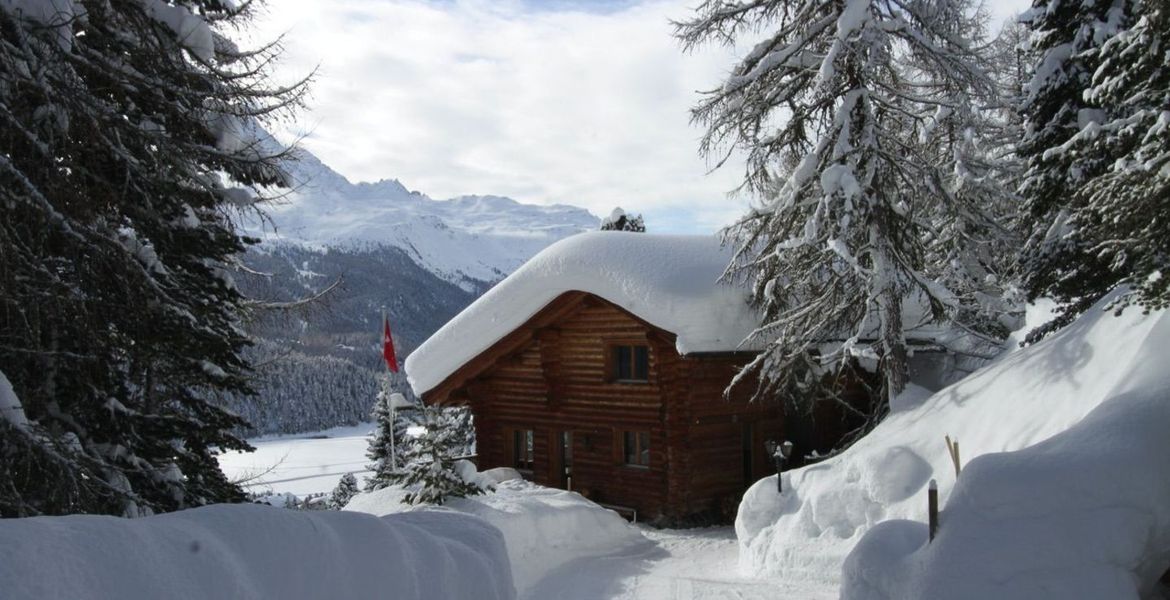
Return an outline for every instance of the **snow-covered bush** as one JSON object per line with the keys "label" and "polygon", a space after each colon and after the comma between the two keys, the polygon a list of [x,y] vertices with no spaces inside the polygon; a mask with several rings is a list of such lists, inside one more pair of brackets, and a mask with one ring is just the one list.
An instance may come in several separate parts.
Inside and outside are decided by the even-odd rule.
{"label": "snow-covered bush", "polygon": [[463,431],[455,417],[440,407],[426,407],[423,412],[424,433],[410,444],[404,453],[405,466],[391,475],[393,482],[407,490],[405,501],[412,504],[423,503],[441,505],[448,499],[478,494],[484,491],[479,485],[463,478],[456,468],[457,455],[465,445]]}
{"label": "snow-covered bush", "polygon": [[341,509],[360,491],[358,485],[357,481],[353,474],[347,472],[342,477],[333,491],[330,496],[328,504],[329,508],[336,509]]}
{"label": "snow-covered bush", "polygon": [[646,230],[643,218],[641,214],[630,216],[621,207],[615,207],[609,216],[602,220],[600,230],[605,231],[618,231],[645,232]]}

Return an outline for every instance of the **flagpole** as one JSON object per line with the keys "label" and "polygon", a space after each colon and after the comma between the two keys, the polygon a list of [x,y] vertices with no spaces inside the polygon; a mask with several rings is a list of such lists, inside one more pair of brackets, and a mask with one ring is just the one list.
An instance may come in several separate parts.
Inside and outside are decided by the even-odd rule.
{"label": "flagpole", "polygon": [[[396,471],[397,468],[395,431],[396,429],[396,410],[395,403],[390,394],[390,377],[392,372],[389,363],[386,363],[387,370],[383,387],[383,392],[385,400],[389,405],[390,409],[390,414],[391,468]],[[381,335],[385,339],[387,326],[387,315],[384,305],[382,311],[382,320]],[[387,341],[383,338],[383,349]]]}

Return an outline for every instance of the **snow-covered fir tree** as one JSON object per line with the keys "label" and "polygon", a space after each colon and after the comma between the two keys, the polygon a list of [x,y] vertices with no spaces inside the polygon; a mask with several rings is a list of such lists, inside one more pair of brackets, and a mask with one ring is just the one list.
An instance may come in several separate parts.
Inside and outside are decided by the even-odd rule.
{"label": "snow-covered fir tree", "polygon": [[646,232],[644,221],[641,214],[632,216],[627,214],[621,207],[615,207],[609,216],[602,220],[600,230],[605,231],[621,231]]}
{"label": "snow-covered fir tree", "polygon": [[863,344],[877,354],[883,399],[902,391],[907,380],[908,327],[944,324],[968,330],[991,341],[1004,336],[1001,265],[991,257],[1005,232],[981,203],[1001,192],[980,145],[979,104],[996,93],[972,34],[983,31],[967,2],[951,0],[909,5],[888,0],[707,0],[675,31],[688,49],[710,42],[734,45],[761,31],[769,32],[693,110],[693,119],[708,126],[700,150],[720,163],[734,147],[746,152],[747,168],[742,189],[759,197],[759,203],[728,234],[738,250],[728,278],[746,278],[765,320],[752,339],[767,346],[737,380],[760,375],[759,395],[832,384],[827,374],[849,369],[851,355]]}
{"label": "snow-covered fir tree", "polygon": [[278,48],[240,49],[229,36],[239,34],[258,4],[207,0],[142,1],[14,0],[0,2],[0,309],[0,359],[36,432],[34,438],[0,427],[0,516],[84,512],[136,515],[244,498],[239,488],[223,476],[213,455],[219,449],[244,449],[248,444],[231,434],[243,420],[205,401],[219,392],[246,392],[246,365],[239,352],[249,343],[239,324],[247,305],[228,275],[234,258],[249,243],[234,230],[232,213],[252,208],[260,189],[285,184],[277,148],[266,152],[251,135],[252,123],[277,117],[298,104],[305,87],[273,85],[267,75]]}
{"label": "snow-covered fir tree", "polygon": [[395,394],[391,393],[389,384],[385,379],[389,374],[383,374],[383,389],[378,393],[371,417],[376,426],[366,454],[367,458],[372,461],[369,467],[371,473],[366,479],[365,490],[375,490],[384,488],[397,480],[397,474],[405,467],[407,454],[410,446],[416,441],[406,434],[410,427],[419,423],[419,410],[415,409],[408,410],[394,409],[392,405]]}
{"label": "snow-covered fir tree", "polygon": [[1020,109],[1028,123],[1022,149],[1029,166],[1022,187],[1028,213],[1029,237],[1023,258],[1025,281],[1030,295],[1054,297],[1061,305],[1059,318],[1032,335],[1032,339],[1066,324],[1117,285],[1128,285],[1134,292],[1118,301],[1120,307],[1134,302],[1149,308],[1164,308],[1170,299],[1165,273],[1170,266],[1166,242],[1170,237],[1170,80],[1168,44],[1170,40],[1170,8],[1163,1],[1119,0],[1094,3],[1072,3],[1040,0],[1025,17],[1032,30],[1031,42],[1039,60]]}
{"label": "snow-covered fir tree", "polygon": [[359,491],[358,482],[353,474],[347,472],[342,477],[332,492],[329,499],[328,505],[330,509],[339,510],[345,507],[349,502]]}
{"label": "snow-covered fir tree", "polygon": [[[245,419],[250,427],[240,433],[250,437],[258,434],[293,433],[321,430],[342,425],[353,425],[370,420],[370,398],[378,388],[380,377],[378,371],[335,356],[313,356],[266,341],[261,340],[244,354],[254,369],[249,383],[256,395],[225,394],[217,400],[220,405]],[[395,385],[405,385],[405,378],[395,374]]]}
{"label": "snow-covered fir tree", "polygon": [[483,492],[479,486],[464,480],[455,468],[455,461],[465,442],[464,436],[459,427],[453,426],[451,414],[439,407],[429,407],[424,408],[422,422],[425,432],[410,445],[405,457],[405,466],[395,474],[393,482],[409,490],[404,499],[411,504],[422,503],[440,505],[448,498],[475,495]]}

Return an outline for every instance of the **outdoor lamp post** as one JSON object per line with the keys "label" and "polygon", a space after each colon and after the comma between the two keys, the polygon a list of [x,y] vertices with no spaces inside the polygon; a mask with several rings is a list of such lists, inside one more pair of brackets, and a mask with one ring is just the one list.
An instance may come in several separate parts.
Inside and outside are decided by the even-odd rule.
{"label": "outdoor lamp post", "polygon": [[791,456],[793,449],[793,445],[789,440],[779,444],[770,439],[765,442],[765,447],[767,451],[772,457],[774,462],[777,475],[777,490],[778,494],[782,493],[782,476],[783,466],[786,460]]}

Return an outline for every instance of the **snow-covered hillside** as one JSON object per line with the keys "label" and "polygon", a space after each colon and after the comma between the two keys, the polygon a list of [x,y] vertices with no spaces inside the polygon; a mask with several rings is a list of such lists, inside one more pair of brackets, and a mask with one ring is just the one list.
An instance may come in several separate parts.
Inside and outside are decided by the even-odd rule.
{"label": "snow-covered hillside", "polygon": [[[838,578],[844,558],[873,526],[891,519],[926,520],[926,489],[930,479],[937,479],[943,506],[955,490],[955,475],[943,436],[958,440],[963,461],[970,467],[959,479],[975,476],[984,454],[1010,452],[1039,445],[1079,424],[1133,384],[1142,365],[1158,357],[1165,370],[1166,313],[1143,315],[1139,309],[1130,309],[1117,318],[1104,309],[1107,299],[1067,328],[1037,344],[1008,354],[960,382],[916,402],[908,396],[876,429],[840,456],[784,474],[784,495],[777,495],[774,476],[758,482],[745,494],[736,523],[743,567],[750,572],[794,579]],[[1126,487],[1117,481],[1102,484],[1089,474],[1082,478],[1077,473],[1091,465],[1079,457],[1069,456],[1067,469],[1033,471],[1023,483],[1066,476],[1071,484],[1081,481],[1105,493]],[[874,563],[853,570],[853,578],[875,582],[890,565]],[[1018,503],[1009,498],[1030,498],[1022,491],[1000,502],[1027,512],[1038,506],[1030,501]],[[1108,446],[1098,445],[1086,452],[1104,452]],[[1059,528],[1077,524],[1050,521]],[[950,565],[954,570],[967,568],[964,563]],[[950,597],[991,597],[977,594]],[[1043,555],[1049,548],[1032,550]],[[908,597],[895,592],[887,597]]]}
{"label": "snow-covered hillside", "polygon": [[490,283],[502,278],[549,244],[570,235],[599,227],[599,219],[584,209],[562,205],[544,206],[525,204],[500,196],[465,196],[439,201],[407,188],[396,179],[354,184],[302,149],[299,160],[289,166],[296,187],[285,201],[266,207],[277,231],[252,222],[250,232],[272,243],[289,243],[317,249],[328,247],[358,248],[388,246],[402,248],[421,266],[447,280],[470,289],[471,280]]}

